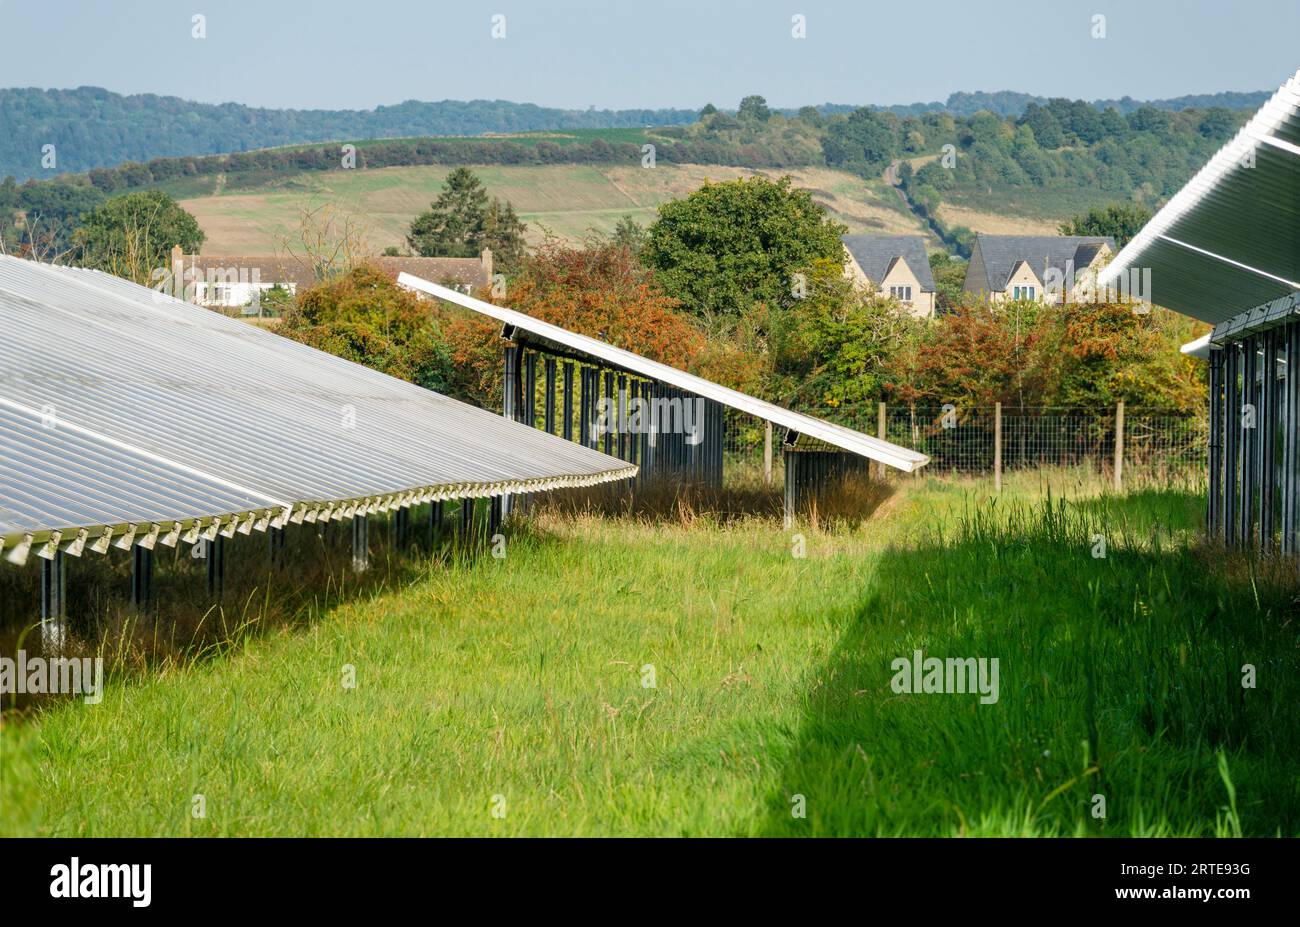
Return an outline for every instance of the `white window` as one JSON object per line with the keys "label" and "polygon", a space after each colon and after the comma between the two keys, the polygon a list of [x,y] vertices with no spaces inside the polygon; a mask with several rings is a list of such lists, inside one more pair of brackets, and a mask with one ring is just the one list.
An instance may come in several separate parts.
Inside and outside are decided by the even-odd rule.
{"label": "white window", "polygon": [[1013,301],[1026,300],[1035,300],[1036,296],[1036,288],[1033,286],[1014,286],[1012,294]]}
{"label": "white window", "polygon": [[912,300],[912,287],[909,285],[890,285],[890,296],[899,300],[905,303],[910,303]]}

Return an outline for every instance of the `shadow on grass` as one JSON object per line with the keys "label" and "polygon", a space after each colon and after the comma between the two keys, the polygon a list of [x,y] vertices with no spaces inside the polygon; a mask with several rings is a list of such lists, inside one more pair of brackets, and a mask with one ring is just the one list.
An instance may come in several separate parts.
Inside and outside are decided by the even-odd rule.
{"label": "shadow on grass", "polygon": [[[1295,565],[1233,562],[1186,539],[1200,522],[1202,501],[1188,492],[1150,491],[1080,503],[1051,503],[1028,508],[985,506],[964,516],[952,536],[885,552],[855,614],[828,661],[808,679],[802,725],[756,832],[773,835],[1142,834],[1296,834],[1300,829],[1300,785],[1296,773],[1300,742]],[[985,705],[973,694],[898,694],[891,687],[892,661],[921,650],[925,657],[999,659],[998,700]],[[1097,535],[1111,537],[1104,557],[1095,556]],[[1254,689],[1243,685],[1246,665],[1254,667]],[[1149,540],[1183,534],[1182,542]]]}
{"label": "shadow on grass", "polygon": [[[434,570],[463,567],[488,554],[486,502],[479,501],[471,533],[459,537],[459,503],[446,503],[441,530],[429,533],[427,505],[413,509],[407,545],[398,550],[391,517],[370,516],[368,570],[352,572],[351,522],[287,525],[282,566],[272,566],[266,534],[238,535],[226,540],[223,592],[215,598],[208,595],[206,561],[192,556],[190,546],[156,547],[152,601],[143,612],[130,602],[131,554],[116,550],[67,559],[67,608],[69,637],[62,656],[103,658],[108,679],[167,666],[189,666],[211,660],[250,638],[276,630],[310,626],[344,604],[389,592],[425,578]],[[21,648],[31,657],[43,653],[39,625],[40,563],[34,556],[24,567],[0,569],[0,656],[14,657]],[[26,712],[66,701],[66,696],[7,694],[0,698],[0,712],[7,721],[19,720]],[[525,520],[511,520],[504,530],[513,541],[525,539],[534,546],[560,543]]]}
{"label": "shadow on grass", "polygon": [[[538,503],[543,509],[562,516],[596,515],[609,518],[628,518],[654,524],[678,524],[688,527],[695,523],[724,524],[755,518],[782,520],[784,513],[783,488],[748,481],[716,487],[664,480],[628,492],[624,483],[552,493]],[[800,514],[818,526],[838,525],[853,528],[868,520],[896,490],[895,482],[862,477],[848,478],[828,488]]]}

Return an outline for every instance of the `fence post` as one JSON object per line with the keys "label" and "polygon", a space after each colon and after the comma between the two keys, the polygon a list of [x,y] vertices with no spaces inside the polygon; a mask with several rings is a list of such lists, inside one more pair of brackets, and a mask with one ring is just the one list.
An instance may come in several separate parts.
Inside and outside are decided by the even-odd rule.
{"label": "fence post", "polygon": [[995,428],[994,441],[994,472],[995,492],[1001,492],[1002,486],[1002,405],[999,400],[995,405],[994,424]]}
{"label": "fence post", "polygon": [[770,486],[772,483],[773,458],[772,445],[773,429],[771,421],[766,421],[765,426],[764,449],[764,484]]}
{"label": "fence post", "polygon": [[[887,427],[887,418],[886,403],[882,401],[878,403],[878,412],[877,435],[882,441],[887,439],[886,433]],[[877,476],[882,479],[886,476],[885,464],[877,462],[876,466]]]}
{"label": "fence post", "polygon": [[1115,427],[1114,466],[1114,490],[1118,492],[1122,491],[1122,476],[1124,445],[1124,401],[1119,400],[1116,407]]}

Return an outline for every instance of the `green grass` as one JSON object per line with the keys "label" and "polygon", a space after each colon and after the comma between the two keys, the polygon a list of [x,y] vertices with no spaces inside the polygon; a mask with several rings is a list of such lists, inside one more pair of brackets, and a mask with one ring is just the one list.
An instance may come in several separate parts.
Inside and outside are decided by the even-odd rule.
{"label": "green grass", "polygon": [[[54,835],[376,835],[1213,834],[1300,833],[1294,583],[1197,545],[1202,502],[1195,489],[1145,489],[1116,498],[1068,475],[1045,488],[1041,475],[1015,475],[1001,498],[990,500],[987,484],[905,480],[870,519],[856,526],[805,527],[806,557],[792,556],[792,537],[775,520],[683,510],[672,518],[621,519],[543,511],[511,539],[506,556],[398,564],[383,583],[199,659],[120,674],[99,706],[67,703],[6,721],[0,734],[0,833]],[[889,662],[920,647],[927,655],[999,657],[1001,698],[991,706],[962,695],[894,695]],[[1258,688],[1240,687],[1242,663],[1258,667]],[[1104,822],[1088,815],[1094,794],[1107,796]],[[1092,557],[1095,533],[1108,539],[1105,559]],[[206,818],[190,816],[195,794],[206,797]],[[341,685],[345,663],[356,667],[356,688]],[[805,797],[807,817],[791,816],[794,795]],[[641,685],[645,665],[654,666],[656,688]]]}

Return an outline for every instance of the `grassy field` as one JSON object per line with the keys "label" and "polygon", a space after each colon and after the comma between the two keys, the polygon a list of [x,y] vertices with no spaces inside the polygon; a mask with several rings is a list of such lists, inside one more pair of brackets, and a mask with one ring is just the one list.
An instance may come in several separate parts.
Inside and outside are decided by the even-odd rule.
{"label": "grassy field", "polygon": [[[204,178],[202,189],[190,185],[170,190],[197,219],[207,236],[203,252],[214,255],[277,253],[286,237],[292,238],[302,212],[310,205],[329,201],[360,220],[370,245],[377,251],[391,245],[405,248],[404,236],[410,221],[436,197],[450,167],[415,166],[368,170],[301,173],[293,178],[229,188],[218,178]],[[658,205],[691,192],[707,180],[725,180],[759,173],[737,167],[660,164],[653,169],[605,165],[475,166],[491,195],[510,200],[529,227],[528,239],[538,242],[547,230],[569,240],[579,240],[593,231],[609,233],[621,217],[629,214],[645,225],[654,219]],[[880,182],[864,181],[848,173],[817,168],[765,172],[774,176],[789,173],[854,232],[919,233],[919,223]]]}
{"label": "grassy field", "polygon": [[[307,835],[1286,834],[1300,833],[1298,689],[1294,583],[1199,547],[1200,493],[1166,486],[1110,497],[1075,475],[1026,474],[993,501],[984,482],[900,481],[869,519],[800,528],[806,549],[773,518],[681,507],[672,517],[612,517],[549,509],[512,534],[504,557],[377,559],[378,578],[362,590],[312,598],[292,622],[231,635],[232,642],[199,656],[118,675],[98,707],[75,702],[8,717],[0,732],[0,835]],[[938,657],[999,657],[1000,698],[988,705],[969,695],[899,695],[890,689],[891,661],[916,649]],[[1240,667],[1258,667],[1258,688],[1242,688]],[[1096,794],[1106,797],[1106,818],[1092,817]],[[1098,534],[1108,541],[1105,558],[1093,557]],[[204,796],[205,817],[192,816],[196,795]]]}
{"label": "grassy field", "polygon": [[945,192],[940,214],[945,223],[966,225],[973,230],[993,234],[1032,234],[1059,235],[1059,226],[1064,219],[1116,200],[1115,194],[1088,187],[1048,188],[1003,186],[990,189],[964,188]]}

